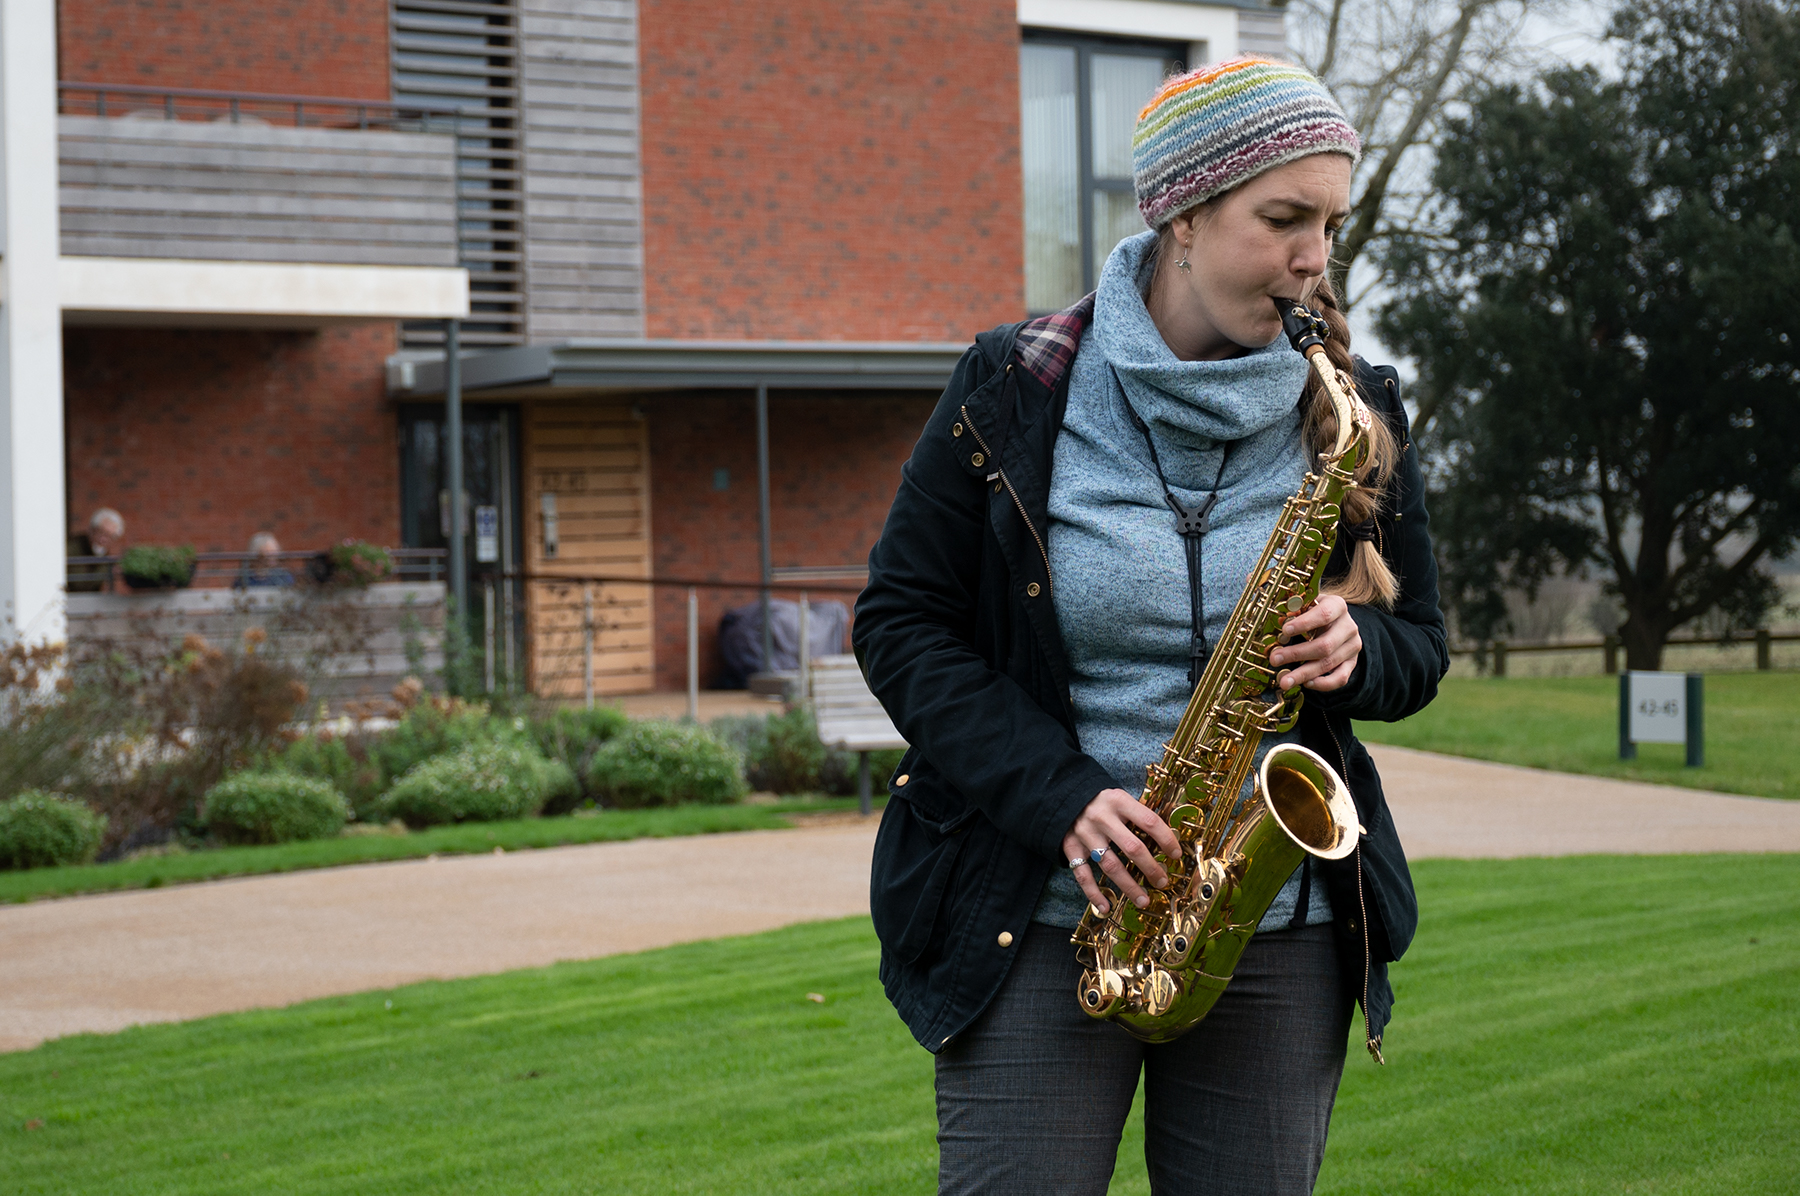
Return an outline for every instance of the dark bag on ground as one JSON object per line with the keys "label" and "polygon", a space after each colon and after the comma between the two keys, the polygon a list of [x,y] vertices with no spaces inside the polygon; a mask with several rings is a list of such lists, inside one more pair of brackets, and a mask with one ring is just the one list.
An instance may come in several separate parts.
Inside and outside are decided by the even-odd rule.
{"label": "dark bag on ground", "polygon": [[[761,603],[756,602],[728,610],[721,619],[718,640],[721,667],[714,684],[717,689],[745,689],[751,674],[763,671]],[[849,616],[847,606],[839,600],[808,603],[809,654],[812,658],[843,653]],[[771,599],[769,603],[772,640],[772,671],[796,671],[799,666],[799,603],[787,599]]]}

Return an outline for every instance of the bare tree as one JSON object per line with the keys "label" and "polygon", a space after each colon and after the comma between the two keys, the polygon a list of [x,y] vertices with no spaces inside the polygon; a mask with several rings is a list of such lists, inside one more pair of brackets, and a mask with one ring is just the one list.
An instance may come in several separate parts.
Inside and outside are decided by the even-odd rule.
{"label": "bare tree", "polygon": [[[1300,0],[1291,11],[1288,40],[1302,62],[1331,87],[1364,142],[1364,153],[1352,181],[1353,213],[1338,241],[1333,281],[1347,311],[1387,282],[1368,252],[1395,235],[1414,237],[1431,231],[1428,188],[1443,117],[1461,111],[1471,86],[1528,73],[1544,63],[1547,48],[1524,37],[1528,17],[1549,15],[1581,0]],[[1425,392],[1414,395],[1418,408],[1415,430],[1428,423],[1440,400]]]}

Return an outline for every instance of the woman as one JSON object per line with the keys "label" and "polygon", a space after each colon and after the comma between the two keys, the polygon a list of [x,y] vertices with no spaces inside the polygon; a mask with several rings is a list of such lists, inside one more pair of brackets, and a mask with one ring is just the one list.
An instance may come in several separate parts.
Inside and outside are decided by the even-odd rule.
{"label": "woman", "polygon": [[[1411,882],[1373,767],[1348,720],[1405,718],[1428,703],[1447,664],[1419,472],[1392,376],[1349,358],[1347,329],[1324,280],[1333,235],[1344,219],[1358,138],[1316,78],[1288,64],[1245,58],[1168,80],[1141,114],[1133,155],[1139,205],[1151,229],[1113,251],[1096,294],[1066,312],[983,334],[962,360],[908,464],[858,605],[852,638],[872,688],[909,742],[877,840],[871,897],[887,993],[920,1042],[937,1055],[941,1192],[1104,1193],[1140,1072],[1145,1084],[1147,1165],[1157,1193],[1310,1192],[1321,1158],[1354,1001],[1362,1005],[1374,1054],[1393,1001],[1384,966],[1408,945],[1417,920]],[[1335,428],[1305,362],[1282,338],[1274,299],[1306,298],[1335,328],[1328,348],[1376,413],[1377,462],[1348,500],[1324,596],[1284,625],[1290,641],[1270,653],[1282,684],[1308,694],[1292,739],[1336,763],[1353,793],[1364,834],[1352,858],[1298,868],[1253,936],[1228,990],[1204,1022],[1174,1043],[1149,1047],[1076,1007],[1079,968],[1068,936],[1087,902],[1107,908],[1097,869],[1129,900],[1148,900],[1121,857],[1154,886],[1168,880],[1151,855],[1176,850],[1174,834],[1132,796],[1185,707],[1206,645],[1215,642],[1280,509]],[[1190,558],[1169,507],[1205,512],[1207,528]]]}

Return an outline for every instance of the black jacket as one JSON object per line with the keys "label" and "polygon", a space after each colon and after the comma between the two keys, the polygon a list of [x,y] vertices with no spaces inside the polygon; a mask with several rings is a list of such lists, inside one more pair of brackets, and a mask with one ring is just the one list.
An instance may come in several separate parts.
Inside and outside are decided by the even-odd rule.
{"label": "black jacket", "polygon": [[[1020,329],[1043,330],[1048,318],[985,332],[962,359],[908,462],[857,604],[852,639],[867,681],[911,747],[889,783],[890,799],[875,844],[870,897],[886,992],[918,1040],[935,1053],[975,1019],[1001,986],[1051,867],[1065,866],[1060,843],[1082,808],[1115,781],[1078,745],[1045,543],[1051,462],[1067,399],[1068,368],[1042,379],[1043,363],[1021,349]],[[1350,719],[1400,720],[1428,704],[1448,664],[1420,472],[1391,370],[1359,369],[1359,389],[1407,446],[1378,521],[1379,544],[1402,584],[1393,612],[1354,606],[1363,652],[1350,684],[1334,693],[1307,693],[1299,727],[1304,744],[1341,768],[1366,832],[1355,856],[1328,866],[1326,876],[1348,982],[1362,999],[1373,1050],[1394,1002],[1385,967],[1409,945],[1418,917],[1411,877],[1371,760],[1352,732]],[[1346,535],[1327,573],[1343,571]]]}

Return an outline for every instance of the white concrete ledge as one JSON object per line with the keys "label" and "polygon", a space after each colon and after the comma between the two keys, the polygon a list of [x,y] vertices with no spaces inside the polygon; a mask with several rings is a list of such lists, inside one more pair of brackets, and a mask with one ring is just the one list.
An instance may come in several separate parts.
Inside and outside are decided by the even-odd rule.
{"label": "white concrete ledge", "polygon": [[[1021,27],[1059,30],[1189,43],[1189,59],[1218,61],[1235,56],[1239,52],[1237,15],[1242,0],[1219,0],[1217,4],[1194,3],[1189,0],[1017,0],[1017,16]],[[1189,68],[1200,66],[1202,61],[1188,61]]]}
{"label": "white concrete ledge", "polygon": [[311,327],[373,319],[439,319],[467,317],[469,310],[468,273],[463,268],[271,263],[63,256],[59,264],[59,288],[64,324],[244,327]]}

